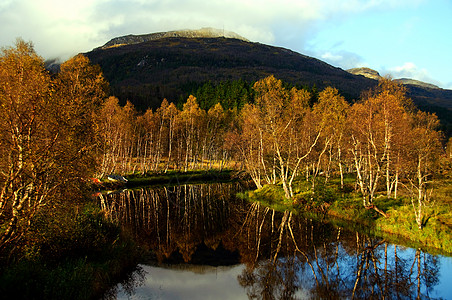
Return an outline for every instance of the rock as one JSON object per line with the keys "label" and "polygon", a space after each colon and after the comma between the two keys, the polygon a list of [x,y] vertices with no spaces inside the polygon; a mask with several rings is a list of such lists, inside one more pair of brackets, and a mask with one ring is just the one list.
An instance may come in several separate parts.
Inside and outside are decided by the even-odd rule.
{"label": "rock", "polygon": [[124,177],[120,175],[112,174],[107,177],[108,180],[115,182],[127,182],[128,180]]}

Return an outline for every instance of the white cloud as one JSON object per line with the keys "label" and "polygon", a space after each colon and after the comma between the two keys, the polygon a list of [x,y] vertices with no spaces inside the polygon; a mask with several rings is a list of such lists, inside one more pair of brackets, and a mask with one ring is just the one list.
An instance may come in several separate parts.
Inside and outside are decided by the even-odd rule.
{"label": "white cloud", "polygon": [[393,78],[407,78],[419,80],[427,83],[431,83],[440,86],[445,86],[432,78],[427,69],[419,67],[412,62],[407,62],[402,65],[390,68],[385,72],[389,73]]}
{"label": "white cloud", "polygon": [[411,62],[407,62],[403,64],[403,65],[390,68],[388,70],[393,77],[396,78],[411,78],[421,80],[423,80],[429,76],[427,70],[425,69],[421,69]]}
{"label": "white cloud", "polygon": [[343,56],[342,55],[334,54],[330,52],[326,52],[321,55],[321,58],[327,61],[341,61],[343,60]]}
{"label": "white cloud", "polygon": [[70,2],[58,0],[2,0],[0,7],[0,45],[11,45],[17,36],[33,41],[39,54],[48,57],[61,55],[66,56],[89,50],[106,42],[113,37],[129,34],[139,34],[160,31],[183,29],[195,29],[209,26],[234,31],[251,40],[266,43],[273,43],[276,39],[284,41],[284,46],[289,46],[289,43],[297,43],[296,48],[301,49],[307,39],[315,33],[318,23],[333,18],[341,18],[372,9],[386,9],[399,5],[412,5],[413,1],[401,0],[397,1],[385,0],[347,0],[343,1],[329,0],[320,1],[300,0],[252,0],[248,1],[236,0],[213,1],[195,0],[182,1],[178,0],[79,0]]}
{"label": "white cloud", "polygon": [[96,36],[102,23],[96,22],[91,22],[88,16],[92,7],[90,0],[80,0],[68,3],[64,1],[46,0],[37,1],[21,0],[16,0],[0,10],[0,44],[3,46],[11,45],[16,37],[21,37],[26,40],[31,40],[35,44],[37,52],[45,57],[68,56],[86,50],[85,46],[97,37]]}
{"label": "white cloud", "polygon": [[345,70],[347,69],[359,67],[363,67],[367,66],[367,64],[362,57],[355,53],[343,50],[338,51],[330,51],[317,53],[313,53],[312,55],[320,58],[331,65],[339,67]]}

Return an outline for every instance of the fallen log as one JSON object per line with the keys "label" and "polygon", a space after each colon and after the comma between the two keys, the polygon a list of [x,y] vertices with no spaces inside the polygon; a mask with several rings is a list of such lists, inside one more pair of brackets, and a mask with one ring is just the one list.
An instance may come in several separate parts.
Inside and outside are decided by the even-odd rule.
{"label": "fallen log", "polygon": [[374,210],[386,218],[388,218],[388,215],[376,206],[372,204],[368,206],[365,206],[365,207],[367,210],[372,209]]}

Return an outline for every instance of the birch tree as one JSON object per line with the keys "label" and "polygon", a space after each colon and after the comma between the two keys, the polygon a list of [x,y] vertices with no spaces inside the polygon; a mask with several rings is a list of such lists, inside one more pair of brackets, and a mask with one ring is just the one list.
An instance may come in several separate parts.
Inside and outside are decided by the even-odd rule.
{"label": "birch tree", "polygon": [[352,155],[357,176],[357,182],[363,197],[363,205],[367,208],[373,208],[383,215],[384,213],[374,206],[373,202],[380,182],[385,178],[387,198],[391,197],[391,192],[398,181],[398,173],[400,166],[400,155],[404,138],[408,131],[409,114],[412,109],[412,102],[405,95],[405,88],[387,79],[383,79],[375,90],[370,92],[362,101],[353,105],[351,109],[348,127],[349,131],[350,151]]}
{"label": "birch tree", "polygon": [[310,113],[309,103],[310,95],[307,91],[294,88],[290,90],[283,87],[282,82],[271,76],[255,83],[254,88],[256,93],[255,104],[245,105],[243,110],[245,117],[245,124],[242,134],[246,151],[242,151],[247,160],[248,171],[256,182],[260,182],[262,174],[269,184],[272,177],[279,180],[283,187],[286,199],[293,197],[292,184],[294,179],[298,173],[301,163],[309,154],[319,138],[319,131],[310,135],[303,131],[304,117]]}
{"label": "birch tree", "polygon": [[18,39],[15,47],[2,49],[0,56],[0,143],[0,216],[0,248],[8,247],[19,240],[24,235],[38,213],[50,205],[63,200],[69,195],[73,196],[80,183],[94,172],[96,165],[96,152],[97,148],[96,127],[94,116],[105,95],[105,81],[99,69],[90,65],[88,61],[81,57],[73,58],[61,66],[61,73],[53,80],[45,69],[43,59],[36,54],[31,44]]}
{"label": "birch tree", "polygon": [[190,95],[183,107],[183,109],[180,114],[180,118],[178,118],[181,130],[182,139],[181,142],[183,144],[184,156],[184,162],[183,164],[185,173],[189,168],[194,169],[197,164],[200,141],[202,141],[201,132],[202,134],[202,125],[204,121],[205,115],[205,111],[202,110],[197,103],[195,96]]}
{"label": "birch tree", "polygon": [[408,189],[411,193],[411,201],[416,222],[419,229],[423,228],[424,207],[431,201],[431,193],[428,189],[431,184],[431,179],[435,163],[438,159],[441,152],[440,136],[436,129],[439,125],[438,118],[433,114],[418,111],[413,117],[413,124],[412,131],[409,133],[411,142],[408,154],[409,159],[407,160],[408,164],[404,166],[409,170],[407,175],[409,183]]}
{"label": "birch tree", "polygon": [[[262,181],[265,173],[266,173],[266,164],[264,160],[264,139],[260,124],[258,110],[253,104],[245,104],[241,112],[241,122],[242,120],[240,137],[236,135],[232,135],[234,139],[239,139],[239,142],[235,141],[230,141],[239,148],[240,155],[240,159],[243,163],[247,172],[251,177],[257,188],[261,188],[263,185]],[[228,136],[231,137],[232,133]]]}
{"label": "birch tree", "polygon": [[342,144],[346,123],[346,116],[349,106],[344,97],[340,96],[338,90],[332,87],[328,87],[321,92],[320,92],[318,102],[314,105],[313,109],[319,128],[323,128],[319,143],[317,144],[321,145],[316,164],[313,176],[313,186],[315,183],[315,179],[319,171],[322,157],[325,153],[328,155],[326,164],[324,164],[325,182],[329,180],[331,164],[335,161],[336,162],[340,171],[341,183],[341,187],[344,184],[342,162]]}
{"label": "birch tree", "polygon": [[121,147],[120,142],[121,144],[121,122],[119,118],[121,109],[119,101],[116,97],[109,97],[102,106],[98,116],[99,120],[101,144],[102,159],[100,165],[100,169],[97,175],[101,178],[106,175],[114,173],[119,159],[119,155]]}
{"label": "birch tree", "polygon": [[167,162],[165,168],[165,173],[167,172],[172,161],[173,157],[173,150],[175,143],[176,128],[180,112],[173,103],[168,103],[165,98],[157,112],[162,116],[165,126],[167,129],[167,135],[165,140],[167,147],[166,146],[167,152]]}

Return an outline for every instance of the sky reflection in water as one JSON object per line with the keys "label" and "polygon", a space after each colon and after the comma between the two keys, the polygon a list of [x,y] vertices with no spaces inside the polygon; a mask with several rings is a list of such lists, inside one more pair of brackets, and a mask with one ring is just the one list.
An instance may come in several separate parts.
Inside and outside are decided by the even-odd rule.
{"label": "sky reflection in water", "polygon": [[[221,267],[199,266],[197,271],[190,270],[181,266],[173,266],[169,268],[144,265],[139,265],[145,273],[144,283],[133,290],[133,294],[129,294],[119,284],[116,296],[118,300],[165,299],[232,299],[248,299],[246,291],[238,282],[238,278],[242,273],[245,267],[244,265],[239,265],[228,267],[219,266]],[[452,258],[450,257],[440,257],[440,276],[438,284],[428,296],[435,298],[451,299],[452,297]],[[308,290],[300,289],[295,296],[298,299],[310,299],[310,294]],[[414,250],[409,248],[399,252],[399,256],[406,258],[414,256]],[[312,284],[311,280],[302,280],[301,284]],[[393,251],[392,247],[388,250]]]}
{"label": "sky reflection in water", "polygon": [[173,268],[169,269],[151,266],[141,265],[146,274],[146,278],[143,286],[137,287],[134,295],[129,295],[122,289],[118,290],[117,299],[201,299],[248,299],[244,289],[238,284],[237,277],[242,271],[245,266],[241,265],[230,267],[207,267],[204,273],[199,273],[182,269]]}

